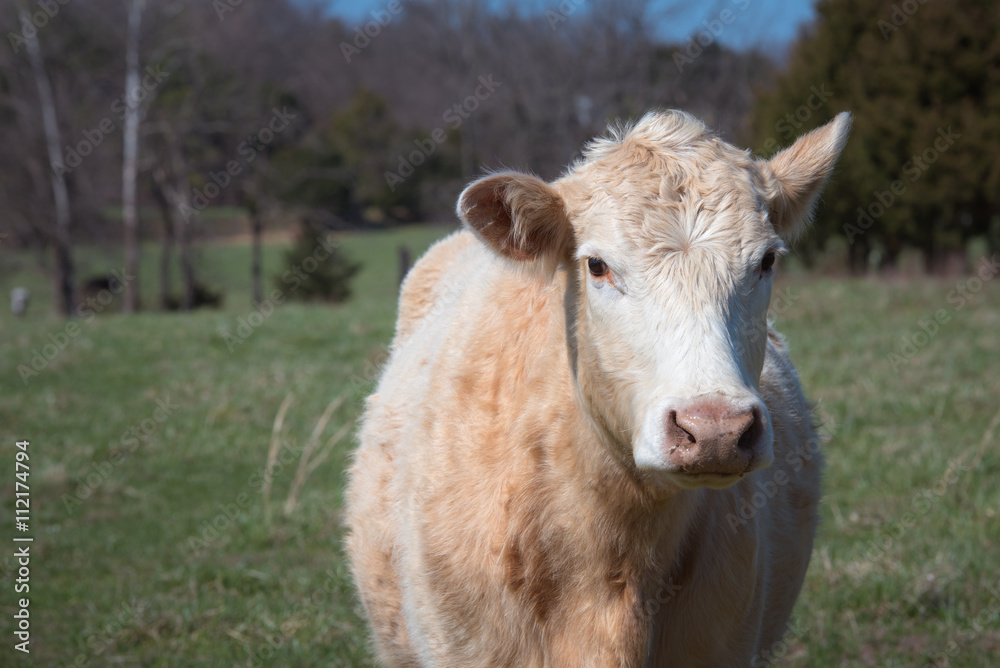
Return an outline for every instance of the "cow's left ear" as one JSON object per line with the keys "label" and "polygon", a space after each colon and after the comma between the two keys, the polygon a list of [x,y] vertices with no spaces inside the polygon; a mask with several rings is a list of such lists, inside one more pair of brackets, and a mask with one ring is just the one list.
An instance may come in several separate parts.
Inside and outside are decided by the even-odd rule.
{"label": "cow's left ear", "polygon": [[484,242],[502,256],[520,262],[539,261],[550,270],[569,253],[572,242],[572,230],[562,197],[548,184],[536,177],[518,172],[501,172],[484,177],[468,186],[458,199],[457,213],[464,223]]}
{"label": "cow's left ear", "polygon": [[850,112],[841,112],[829,123],[802,136],[791,146],[780,152],[769,160],[761,162],[762,170],[770,182],[770,204],[771,220],[778,234],[785,239],[794,239],[804,230],[809,221],[817,198],[830,175],[847,141],[852,120]]}

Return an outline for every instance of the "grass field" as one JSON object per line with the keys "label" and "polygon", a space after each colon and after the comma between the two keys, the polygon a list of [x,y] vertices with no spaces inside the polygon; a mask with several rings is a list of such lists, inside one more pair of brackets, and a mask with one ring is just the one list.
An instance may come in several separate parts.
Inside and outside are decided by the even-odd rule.
{"label": "grass field", "polygon": [[[352,302],[334,307],[286,303],[234,343],[232,337],[249,314],[248,248],[240,245],[204,245],[199,259],[207,282],[227,292],[223,310],[182,314],[101,315],[68,330],[41,299],[23,321],[0,315],[0,535],[6,544],[0,556],[0,664],[46,666],[363,666],[371,662],[342,552],[341,497],[351,438],[343,439],[304,483],[291,516],[282,509],[314,425],[334,397],[345,396],[318,440],[322,443],[356,417],[393,329],[397,246],[406,243],[417,253],[445,231],[439,227],[346,237],[345,245],[364,265]],[[1000,666],[1000,426],[1000,279],[887,282],[811,277],[797,273],[778,278],[773,311],[829,436],[823,522],[806,584],[777,666]],[[14,544],[15,440],[30,440],[30,572],[31,656],[14,652],[15,578]],[[43,294],[46,285],[25,258],[0,254],[0,296],[19,283]],[[261,490],[275,414],[290,395],[269,499]],[[154,256],[149,252],[141,285],[146,303],[154,303]],[[80,259],[88,271],[112,268],[116,258],[93,251]],[[21,378],[36,350],[46,362],[37,375]],[[265,255],[269,273],[276,271],[281,247],[275,244]]]}

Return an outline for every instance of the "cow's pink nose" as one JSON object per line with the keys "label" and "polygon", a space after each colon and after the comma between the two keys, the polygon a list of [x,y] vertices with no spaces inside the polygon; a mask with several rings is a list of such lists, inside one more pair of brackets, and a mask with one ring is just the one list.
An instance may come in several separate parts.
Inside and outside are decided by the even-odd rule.
{"label": "cow's pink nose", "polygon": [[738,408],[720,396],[703,398],[667,413],[665,424],[666,445],[669,460],[680,472],[691,474],[739,475],[750,471],[761,458],[761,436],[765,432],[759,411],[755,408]]}

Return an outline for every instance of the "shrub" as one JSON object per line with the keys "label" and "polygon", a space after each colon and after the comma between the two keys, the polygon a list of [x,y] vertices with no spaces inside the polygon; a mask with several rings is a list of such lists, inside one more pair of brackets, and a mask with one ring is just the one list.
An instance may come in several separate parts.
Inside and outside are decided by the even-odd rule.
{"label": "shrub", "polygon": [[318,300],[337,303],[347,300],[351,294],[351,281],[361,268],[361,264],[351,259],[339,244],[331,243],[324,228],[305,217],[295,244],[285,253],[286,268],[280,275],[275,277],[275,283],[290,299],[309,300]]}

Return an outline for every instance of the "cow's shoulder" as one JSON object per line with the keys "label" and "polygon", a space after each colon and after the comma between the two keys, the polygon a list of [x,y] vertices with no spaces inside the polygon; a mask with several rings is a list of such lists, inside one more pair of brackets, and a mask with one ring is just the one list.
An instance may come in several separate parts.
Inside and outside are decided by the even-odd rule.
{"label": "cow's shoulder", "polygon": [[418,323],[430,313],[438,301],[448,296],[442,294],[443,278],[455,274],[456,267],[461,264],[463,257],[479,245],[472,234],[464,230],[459,230],[437,242],[420,258],[407,275],[402,285],[399,299],[395,341],[396,347],[407,339]]}

